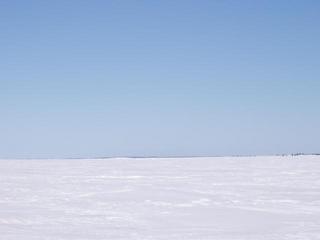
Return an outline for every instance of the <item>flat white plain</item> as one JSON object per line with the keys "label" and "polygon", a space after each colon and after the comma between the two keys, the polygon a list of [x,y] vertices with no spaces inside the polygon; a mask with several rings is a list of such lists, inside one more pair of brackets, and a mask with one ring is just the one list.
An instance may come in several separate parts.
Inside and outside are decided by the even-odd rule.
{"label": "flat white plain", "polygon": [[0,160],[0,240],[36,240],[145,239],[188,239],[245,240],[320,239],[320,156],[272,156],[268,157],[225,157],[191,158],[132,158],[61,160]]}

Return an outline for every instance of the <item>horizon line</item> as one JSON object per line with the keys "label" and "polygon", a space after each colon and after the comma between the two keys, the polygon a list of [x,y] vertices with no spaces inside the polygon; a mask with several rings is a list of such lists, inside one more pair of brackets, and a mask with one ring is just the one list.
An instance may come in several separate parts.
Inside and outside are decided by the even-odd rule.
{"label": "horizon line", "polygon": [[152,155],[148,156],[138,156],[140,155],[132,156],[112,156],[90,157],[32,157],[4,158],[0,157],[0,160],[79,160],[84,159],[82,160],[99,159],[106,159],[127,158],[137,159],[148,158],[208,158],[229,157],[257,157],[278,156],[319,156],[320,154],[320,153],[282,153],[280,154],[251,154],[253,155],[248,154],[223,155],[179,155],[169,156],[171,155],[163,156]]}

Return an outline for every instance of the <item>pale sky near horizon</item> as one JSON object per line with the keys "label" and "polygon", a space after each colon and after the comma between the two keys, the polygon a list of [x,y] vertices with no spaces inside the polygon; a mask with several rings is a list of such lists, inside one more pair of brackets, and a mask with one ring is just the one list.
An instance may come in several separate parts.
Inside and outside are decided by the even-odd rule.
{"label": "pale sky near horizon", "polygon": [[159,156],[275,154],[299,152],[320,152],[320,1],[286,1],[282,0],[220,1],[74,1],[24,1],[6,0],[0,3],[0,158],[134,156]]}

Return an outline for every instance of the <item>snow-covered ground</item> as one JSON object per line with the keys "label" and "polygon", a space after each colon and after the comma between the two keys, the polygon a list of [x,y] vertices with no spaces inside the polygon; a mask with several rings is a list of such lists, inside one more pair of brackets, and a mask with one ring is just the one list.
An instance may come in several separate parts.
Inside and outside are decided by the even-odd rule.
{"label": "snow-covered ground", "polygon": [[227,157],[205,158],[128,159],[122,158],[114,159],[62,160],[0,160],[0,240],[64,240],[151,239],[176,240],[193,239],[228,240],[241,239],[245,240],[320,239],[320,156],[296,156],[276,157]]}

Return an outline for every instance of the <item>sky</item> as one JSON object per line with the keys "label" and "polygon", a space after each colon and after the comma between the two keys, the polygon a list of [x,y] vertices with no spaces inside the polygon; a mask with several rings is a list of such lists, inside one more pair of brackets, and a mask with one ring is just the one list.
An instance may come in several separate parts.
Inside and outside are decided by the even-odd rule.
{"label": "sky", "polygon": [[0,2],[0,158],[35,158],[137,156],[197,156],[275,154],[303,152],[308,153],[320,152],[320,2],[315,0],[253,0],[233,1],[229,0],[137,1],[86,1],[82,0],[30,1],[5,0]]}

